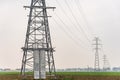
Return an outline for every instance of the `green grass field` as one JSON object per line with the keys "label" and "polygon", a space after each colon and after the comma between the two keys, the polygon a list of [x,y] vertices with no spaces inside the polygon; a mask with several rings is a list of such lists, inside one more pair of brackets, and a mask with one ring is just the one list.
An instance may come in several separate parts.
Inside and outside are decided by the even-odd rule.
{"label": "green grass field", "polygon": [[120,72],[57,72],[57,75],[72,75],[85,76],[120,76]]}
{"label": "green grass field", "polygon": [[[70,75],[71,77],[71,75],[84,76],[120,76],[120,72],[58,72],[55,74],[60,75]],[[0,72],[0,75],[19,75],[21,73],[17,72]],[[28,73],[28,74],[32,74],[30,73],[32,72]]]}
{"label": "green grass field", "polygon": [[0,75],[17,75],[21,73],[18,72],[0,72]]}

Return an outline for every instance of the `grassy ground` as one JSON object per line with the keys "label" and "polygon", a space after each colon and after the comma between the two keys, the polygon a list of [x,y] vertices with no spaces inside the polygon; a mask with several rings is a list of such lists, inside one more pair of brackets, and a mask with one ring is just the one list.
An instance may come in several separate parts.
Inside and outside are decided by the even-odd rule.
{"label": "grassy ground", "polygon": [[[57,73],[58,80],[120,80],[120,72],[57,72],[56,75]],[[0,80],[21,80],[20,76],[18,75],[21,73],[17,72],[0,72]],[[32,76],[28,76],[27,79],[28,80],[33,80]],[[31,72],[27,73],[30,74],[31,74]],[[46,79],[46,80],[50,80],[48,79],[50,78]]]}
{"label": "grassy ground", "polygon": [[17,72],[0,72],[0,75],[19,75],[21,73]]}
{"label": "grassy ground", "polygon": [[[58,72],[55,74],[60,75],[72,75],[85,76],[105,76],[103,75],[108,76],[120,76],[120,72]],[[19,75],[21,73],[19,72],[0,72],[0,75]],[[28,74],[30,74],[29,72]]]}
{"label": "grassy ground", "polygon": [[120,76],[120,72],[57,72],[57,75],[71,75],[84,76]]}

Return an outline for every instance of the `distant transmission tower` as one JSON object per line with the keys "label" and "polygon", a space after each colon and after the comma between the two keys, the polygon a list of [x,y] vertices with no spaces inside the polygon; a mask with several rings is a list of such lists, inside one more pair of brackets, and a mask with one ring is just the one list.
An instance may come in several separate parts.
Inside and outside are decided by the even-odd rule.
{"label": "distant transmission tower", "polygon": [[110,65],[106,55],[104,55],[103,58],[103,71],[109,71],[110,69]]}
{"label": "distant transmission tower", "polygon": [[[45,0],[31,0],[31,5],[29,6],[24,6],[25,8],[29,8],[30,10],[28,23],[26,35],[25,44],[23,48],[22,48],[24,52],[23,55],[22,63],[21,72],[22,77],[26,77],[28,76],[26,72],[31,68],[33,72],[34,80],[42,79],[46,79],[46,75],[54,75],[55,73],[55,65],[54,61],[53,52],[54,51],[52,46],[50,32],[49,28],[48,17],[51,17],[47,15],[47,10],[45,9],[53,9],[56,7],[46,7],[46,3]],[[47,74],[46,73],[47,71]]]}
{"label": "distant transmission tower", "polygon": [[94,42],[95,40],[95,44],[93,44],[95,47],[95,57],[94,70],[96,71],[100,71],[100,67],[99,54],[99,45],[102,45],[98,42],[101,40],[97,37],[95,37]]}

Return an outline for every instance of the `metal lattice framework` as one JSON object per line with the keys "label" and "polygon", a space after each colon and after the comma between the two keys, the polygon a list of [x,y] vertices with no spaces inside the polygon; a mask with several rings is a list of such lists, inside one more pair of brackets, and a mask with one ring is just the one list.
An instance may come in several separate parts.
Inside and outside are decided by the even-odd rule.
{"label": "metal lattice framework", "polygon": [[103,58],[103,71],[109,71],[110,69],[110,65],[106,55],[104,53]]}
{"label": "metal lattice framework", "polygon": [[[21,71],[21,75],[24,76],[26,75],[27,68],[32,68],[33,72],[35,70],[34,67],[35,66],[36,66],[40,69],[43,69],[38,67],[39,66],[41,66],[41,63],[43,67],[44,65],[47,70],[45,71],[48,71],[50,75],[55,72],[55,67],[53,53],[54,50],[53,50],[51,42],[50,30],[49,29],[48,17],[49,17],[51,16],[47,16],[47,10],[45,9],[53,9],[56,7],[46,7],[46,5],[45,0],[31,0],[31,5],[29,6],[24,6],[25,8],[29,8],[30,10],[30,12],[28,16],[29,16],[27,29],[26,36],[25,44],[23,48],[22,48],[24,52],[23,55]],[[36,56],[39,60],[38,64],[35,63],[34,64]],[[42,72],[39,71],[40,75]],[[36,53],[40,53],[36,55],[35,55]],[[41,59],[42,58],[43,56],[43,59]],[[45,61],[44,59],[45,57]],[[42,61],[43,60],[43,63]]]}
{"label": "metal lattice framework", "polygon": [[99,43],[100,39],[97,37],[95,37],[94,42],[95,40],[95,44],[92,45],[95,45],[95,60],[94,67],[94,71],[100,71],[100,67],[99,56],[99,45],[102,45],[100,44]]}

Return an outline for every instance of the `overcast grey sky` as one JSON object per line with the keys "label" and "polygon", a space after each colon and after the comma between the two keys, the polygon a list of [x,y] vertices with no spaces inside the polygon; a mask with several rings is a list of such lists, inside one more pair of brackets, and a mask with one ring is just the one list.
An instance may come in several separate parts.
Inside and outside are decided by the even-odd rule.
{"label": "overcast grey sky", "polygon": [[[56,7],[56,10],[49,10],[47,13],[53,17],[49,19],[49,21],[52,37],[53,46],[55,47],[56,51],[54,57],[55,57],[56,67],[58,68],[79,67],[87,67],[88,64],[92,68],[94,64],[94,53],[93,48],[95,47],[91,45],[95,42],[91,42],[95,36],[99,36],[101,40],[101,44],[103,44],[103,49],[101,49],[100,54],[101,67],[103,66],[102,62],[102,58],[103,54],[106,54],[109,60],[111,67],[116,66],[120,66],[120,62],[119,64],[120,58],[120,49],[119,51],[120,45],[120,15],[120,1],[118,0],[66,0],[66,3],[65,0],[45,0],[47,1],[47,5]],[[30,5],[30,0],[11,0],[13,1],[7,0],[1,0],[0,3],[0,68],[17,68],[21,67],[21,61],[23,53],[21,49],[20,49],[24,44],[26,30],[29,10],[26,10],[22,7],[25,5]],[[86,39],[85,35],[86,33],[87,37]],[[83,32],[84,30],[85,34]],[[81,24],[81,29],[80,27]],[[89,39],[90,41],[87,40]]]}

